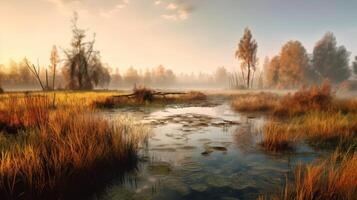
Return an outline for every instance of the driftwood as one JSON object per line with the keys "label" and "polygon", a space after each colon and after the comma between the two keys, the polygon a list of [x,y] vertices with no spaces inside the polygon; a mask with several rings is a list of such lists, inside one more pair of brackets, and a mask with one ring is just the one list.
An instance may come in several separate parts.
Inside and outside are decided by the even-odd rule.
{"label": "driftwood", "polygon": [[[40,69],[39,63],[38,61],[37,69],[34,64],[29,64],[29,63],[26,59],[26,64],[28,68],[37,80],[39,83],[43,91],[44,90],[46,89],[41,80],[40,75]],[[46,74],[47,76],[47,73]]]}
{"label": "driftwood", "polygon": [[[188,93],[180,92],[153,92],[152,95],[155,96],[159,96],[166,97],[166,95],[183,95]],[[123,98],[121,97],[131,98],[135,97],[139,94],[133,93],[129,94],[123,95],[116,95],[111,97],[116,98]]]}

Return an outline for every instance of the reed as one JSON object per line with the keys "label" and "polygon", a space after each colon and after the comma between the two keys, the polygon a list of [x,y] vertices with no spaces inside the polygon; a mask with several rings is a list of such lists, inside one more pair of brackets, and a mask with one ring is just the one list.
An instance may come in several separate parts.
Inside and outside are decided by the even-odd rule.
{"label": "reed", "polygon": [[356,171],[357,165],[357,153],[347,154],[336,151],[330,158],[322,162],[305,165],[300,165],[295,172],[295,180],[286,186],[286,193],[282,199],[301,200],[327,199],[334,200],[338,200],[342,199],[347,200],[352,200],[357,199],[357,175]]}
{"label": "reed", "polygon": [[64,198],[65,193],[77,189],[84,190],[101,177],[102,173],[108,173],[112,170],[124,171],[135,163],[141,142],[145,139],[148,132],[147,128],[128,118],[119,118],[112,122],[99,117],[91,107],[64,107],[60,109],[51,109],[49,101],[44,97],[24,97],[24,99],[5,102],[6,107],[11,110],[6,113],[2,109],[2,123],[12,123],[18,127],[10,135],[4,131],[0,135],[0,197],[7,199],[13,199]]}
{"label": "reed", "polygon": [[254,94],[242,94],[236,97],[235,98],[232,103],[232,107],[237,111],[246,112],[254,112],[271,111],[277,106],[278,100],[279,99],[277,95],[271,93],[267,93],[261,92],[262,93]]}

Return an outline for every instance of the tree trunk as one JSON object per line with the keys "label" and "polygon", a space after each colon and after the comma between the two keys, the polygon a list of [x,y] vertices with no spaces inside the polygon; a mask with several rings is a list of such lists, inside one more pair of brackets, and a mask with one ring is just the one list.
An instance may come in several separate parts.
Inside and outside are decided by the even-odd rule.
{"label": "tree trunk", "polygon": [[50,89],[49,88],[48,81],[48,72],[46,68],[46,90]]}
{"label": "tree trunk", "polygon": [[241,66],[241,71],[242,75],[243,83],[245,83],[245,79],[243,66],[242,68]]}
{"label": "tree trunk", "polygon": [[253,88],[253,83],[255,76],[255,71],[253,71],[251,83],[251,88]]}
{"label": "tree trunk", "polygon": [[251,71],[250,68],[250,64],[248,64],[248,69],[247,82],[247,89],[251,88],[250,87],[250,75]]}
{"label": "tree trunk", "polygon": [[55,90],[55,77],[56,73],[55,75],[56,71],[56,64],[54,64],[53,67],[53,76],[52,85],[52,89]]}

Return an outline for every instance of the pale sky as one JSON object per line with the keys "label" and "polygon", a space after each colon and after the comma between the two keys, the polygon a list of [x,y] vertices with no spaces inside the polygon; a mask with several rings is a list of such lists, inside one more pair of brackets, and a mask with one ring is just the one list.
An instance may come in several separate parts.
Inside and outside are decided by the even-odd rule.
{"label": "pale sky", "polygon": [[70,21],[75,10],[79,13],[79,26],[88,29],[88,39],[92,38],[92,33],[96,33],[96,48],[100,50],[103,62],[122,71],[131,66],[141,69],[151,68],[161,64],[177,72],[213,72],[217,66],[226,66],[229,70],[239,65],[234,56],[234,52],[245,27],[250,27],[259,46],[258,55],[262,64],[265,56],[271,56],[277,54],[284,43],[292,39],[301,41],[310,53],[315,43],[327,31],[332,31],[335,35],[339,44],[346,46],[353,56],[357,54],[357,1],[353,0],[184,0],[0,0],[0,63],[6,63],[11,59],[18,60],[26,57],[35,62],[38,58],[43,65],[48,64],[52,44],[62,48],[68,48],[71,40]]}

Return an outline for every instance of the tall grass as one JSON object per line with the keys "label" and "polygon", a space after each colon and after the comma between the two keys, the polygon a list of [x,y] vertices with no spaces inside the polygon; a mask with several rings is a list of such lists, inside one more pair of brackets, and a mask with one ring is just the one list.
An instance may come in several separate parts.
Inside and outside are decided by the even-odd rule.
{"label": "tall grass", "polygon": [[304,200],[326,199],[333,200],[353,200],[357,199],[357,175],[356,171],[357,167],[357,153],[349,154],[336,152],[328,159],[319,163],[298,166],[295,173],[295,181],[291,184],[287,184],[286,193],[283,199]]}
{"label": "tall grass", "polygon": [[[108,172],[111,168],[121,172],[136,162],[136,155],[141,142],[146,137],[147,129],[131,120],[126,118],[118,118],[114,122],[110,122],[96,115],[93,109],[82,107],[64,107],[51,110],[46,97],[25,97],[24,99],[5,102],[2,111],[2,123],[12,123],[18,126],[12,136],[1,132],[0,143],[0,197],[8,199],[33,199],[42,198],[51,199],[63,198],[67,191],[72,191],[76,188],[84,189],[100,178],[101,174]],[[12,111],[3,113],[6,107]],[[9,117],[9,122],[5,120]]]}
{"label": "tall grass", "polygon": [[298,165],[295,170],[294,176],[294,180],[288,181],[281,195],[263,196],[263,195],[258,198],[260,200],[270,199],[275,200],[338,200],[353,200],[357,199],[357,175],[356,171],[357,165],[357,153],[347,153],[336,150],[330,157],[324,160],[309,164],[303,165]]}
{"label": "tall grass", "polygon": [[276,116],[283,117],[291,117],[300,116],[312,111],[337,112],[341,112],[345,113],[352,112],[357,113],[357,99],[337,99],[334,95],[328,82],[326,82],[319,86],[303,87],[298,91],[292,94],[288,94],[282,97],[269,93],[247,94],[238,96],[233,100],[232,105],[233,108],[238,111],[268,111]]}
{"label": "tall grass", "polygon": [[290,150],[294,148],[295,143],[304,139],[311,142],[315,145],[322,146],[327,146],[331,147],[336,146],[342,143],[350,145],[354,145],[357,128],[357,113],[342,114],[341,112],[325,112],[311,111],[302,116],[294,118],[284,122],[278,122],[274,119],[270,119],[263,127],[263,137],[261,143],[263,147],[270,151]]}
{"label": "tall grass", "polygon": [[[274,121],[270,121],[264,125],[263,130],[263,137],[261,143],[261,144],[266,150],[276,152],[278,151],[293,150],[295,146],[295,144],[300,135],[298,133],[294,125],[292,125],[280,123]],[[293,132],[294,134],[291,133]]]}
{"label": "tall grass", "polygon": [[242,94],[235,98],[232,103],[232,107],[237,111],[246,112],[269,111],[274,109],[277,105],[279,99],[277,95],[271,93],[267,93],[261,92],[262,93],[254,94]]}

